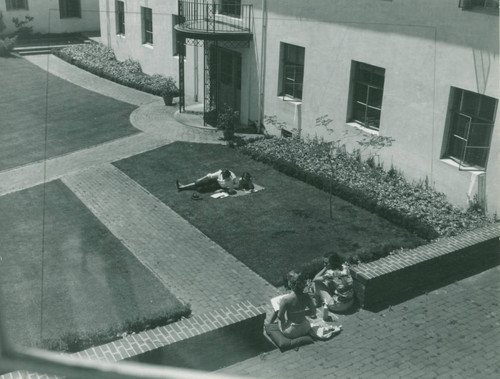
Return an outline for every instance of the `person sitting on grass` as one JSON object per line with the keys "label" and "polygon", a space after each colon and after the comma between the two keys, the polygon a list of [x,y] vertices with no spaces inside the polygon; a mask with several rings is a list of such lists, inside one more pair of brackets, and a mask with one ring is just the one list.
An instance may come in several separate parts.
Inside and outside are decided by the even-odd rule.
{"label": "person sitting on grass", "polygon": [[312,300],[308,294],[304,293],[304,289],[306,285],[306,280],[302,274],[293,271],[288,274],[288,286],[292,291],[281,299],[278,312],[278,323],[280,331],[284,336],[292,339],[310,334],[311,329],[311,324],[305,315],[315,316],[316,309]]}
{"label": "person sitting on grass", "polygon": [[183,185],[177,179],[176,184],[178,191],[189,190],[210,190],[214,191],[218,189],[222,189],[230,194],[236,194],[236,189],[251,190],[255,189],[254,188],[251,175],[245,171],[239,179],[234,173],[227,169],[221,169],[215,172],[210,173],[192,183]]}
{"label": "person sitting on grass", "polygon": [[336,252],[331,255],[324,257],[324,267],[313,279],[315,295],[320,299],[321,303],[326,304],[329,310],[333,312],[344,312],[351,308],[354,302],[354,295],[353,282],[348,265],[347,265]]}

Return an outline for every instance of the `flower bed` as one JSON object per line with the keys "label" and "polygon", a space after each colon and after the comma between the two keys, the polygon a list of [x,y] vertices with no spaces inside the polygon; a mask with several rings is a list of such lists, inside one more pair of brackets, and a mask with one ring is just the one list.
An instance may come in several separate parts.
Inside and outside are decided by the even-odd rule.
{"label": "flower bed", "polygon": [[158,74],[150,75],[143,73],[139,62],[128,59],[124,61],[118,61],[112,49],[96,42],[89,44],[81,44],[66,47],[60,50],[53,50],[53,54],[66,61],[94,74],[117,83],[155,95],[162,96],[166,90],[176,96],[178,95],[178,89],[173,78],[163,76]]}
{"label": "flower bed", "polygon": [[[312,139],[308,140],[296,138],[266,138],[249,143],[239,148],[256,160],[264,162],[289,175],[295,177],[375,213],[415,233],[426,240],[430,240],[443,236],[451,236],[467,230],[471,230],[491,223],[479,206],[474,206],[465,211],[453,206],[447,202],[445,195],[434,190],[424,183],[410,183],[398,172],[392,168],[387,172],[370,161],[363,162],[358,154],[348,153],[341,149],[332,148],[332,143]],[[330,159],[333,150],[335,158]]]}

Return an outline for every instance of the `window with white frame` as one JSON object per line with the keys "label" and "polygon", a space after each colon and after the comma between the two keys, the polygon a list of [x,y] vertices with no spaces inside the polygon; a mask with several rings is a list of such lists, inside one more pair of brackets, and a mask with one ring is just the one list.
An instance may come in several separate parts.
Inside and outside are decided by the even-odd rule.
{"label": "window with white frame", "polygon": [[81,7],[80,0],[59,0],[59,4],[60,16],[61,19],[66,18],[81,18]]}
{"label": "window with white frame", "polygon": [[381,114],[385,74],[385,69],[375,66],[359,62],[353,61],[352,67],[353,73],[352,75],[353,79],[351,86],[352,99],[350,120],[358,123],[361,125],[371,129],[378,130],[380,125]]}
{"label": "window with white frame", "polygon": [[220,7],[220,14],[222,14],[234,17],[241,17],[241,0],[221,0]]}
{"label": "window with white frame", "polygon": [[141,7],[142,27],[143,44],[153,44],[153,24],[152,9],[150,8],[145,7]]}
{"label": "window with white frame", "polygon": [[6,9],[7,11],[12,10],[28,10],[28,0],[6,0]]}
{"label": "window with white frame", "polygon": [[286,43],[281,43],[280,54],[281,55],[280,70],[279,95],[285,97],[297,100],[302,100],[304,71],[305,49],[306,48]]}
{"label": "window with white frame", "polygon": [[125,6],[124,1],[116,1],[116,24],[117,34],[121,35],[125,35]]}
{"label": "window with white frame", "polygon": [[485,169],[487,162],[498,101],[494,98],[458,88],[452,87],[450,99],[449,120],[445,158],[450,158],[457,162],[463,167],[467,167],[475,169]]}

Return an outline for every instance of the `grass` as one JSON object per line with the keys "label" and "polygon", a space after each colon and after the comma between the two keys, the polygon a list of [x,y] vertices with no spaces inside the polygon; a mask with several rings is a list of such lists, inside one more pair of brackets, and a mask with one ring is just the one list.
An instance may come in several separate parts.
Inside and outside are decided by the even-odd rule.
{"label": "grass", "polygon": [[115,326],[125,324],[127,320],[134,321],[143,320],[184,307],[149,270],[144,267],[109,231],[61,181],[55,181],[46,184],[34,187],[0,197],[0,242],[1,246],[0,283],[4,297],[2,304],[6,330],[11,338],[21,346],[38,346],[45,340],[56,341],[74,335],[87,336],[90,340],[103,331],[114,330]]}
{"label": "grass", "polygon": [[[119,168],[213,240],[257,273],[273,284],[280,286],[282,275],[286,272],[334,250],[346,257],[367,254],[389,244],[400,247],[413,247],[425,241],[386,220],[336,197],[333,197],[334,218],[329,218],[329,195],[307,184],[283,174],[236,151],[225,146],[176,142],[170,145],[113,163]],[[187,182],[225,166],[239,174],[243,171],[249,171],[257,184],[264,186],[266,190],[250,195],[236,198],[212,199],[206,194],[202,194],[203,201],[192,201],[190,191],[177,192],[175,181]]]}
{"label": "grass", "polygon": [[136,107],[84,89],[52,75],[21,58],[0,58],[0,81],[2,88],[0,92],[0,109],[2,129],[0,135],[0,171],[68,153],[134,134],[139,132],[129,121],[130,114]]}

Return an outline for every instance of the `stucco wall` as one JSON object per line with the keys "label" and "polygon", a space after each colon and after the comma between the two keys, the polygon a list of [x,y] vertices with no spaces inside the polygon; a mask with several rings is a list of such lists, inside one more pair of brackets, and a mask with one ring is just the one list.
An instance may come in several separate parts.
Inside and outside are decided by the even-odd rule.
{"label": "stucco wall", "polygon": [[[436,189],[445,193],[451,202],[465,208],[477,189],[477,173],[459,171],[457,166],[441,158],[444,152],[447,133],[445,127],[451,86],[499,98],[498,16],[478,12],[462,11],[456,1],[404,0],[390,2],[361,0],[355,1],[322,1],[308,2],[289,0],[285,8],[282,1],[269,2],[269,20],[266,67],[265,113],[288,123],[290,129],[300,126],[302,136],[318,136],[328,139],[341,139],[350,150],[359,147],[357,140],[373,133],[349,122],[349,92],[352,61],[359,61],[386,69],[379,135],[394,137],[394,144],[378,152],[378,158],[387,168],[393,165],[404,172],[409,180],[428,180]],[[278,97],[280,42],[305,47],[304,84],[300,122],[295,121],[297,106]],[[498,122],[498,111],[486,176],[488,207],[490,213],[498,212],[500,205],[498,168]],[[327,114],[331,120],[330,131],[315,126],[315,118]],[[279,134],[270,128],[269,132]]]}
{"label": "stucco wall", "polygon": [[9,34],[15,32],[16,28],[11,19],[15,17],[20,19],[24,19],[26,15],[34,17],[33,21],[28,25],[33,27],[33,32],[38,33],[58,33],[81,32],[93,32],[98,31],[100,27],[99,12],[99,0],[81,0],[81,18],[68,18],[60,19],[59,8],[59,0],[28,0],[28,10],[6,10],[6,5],[5,1],[0,1],[0,8],[6,28],[2,34]]}
{"label": "stucco wall", "polygon": [[[173,20],[172,15],[178,15],[178,5],[177,0],[126,0],[125,5],[125,36],[117,35],[115,0],[100,0],[100,7],[103,14],[101,18],[101,37],[103,42],[114,49],[118,59],[123,60],[129,58],[139,61],[144,72],[151,74],[157,73],[173,77],[179,84],[179,58],[173,55]],[[250,120],[254,121],[258,119],[258,86],[259,46],[256,39],[258,35],[254,35],[254,39],[248,48],[229,48],[242,54],[242,75],[241,108],[240,117],[242,122],[246,124]],[[204,94],[204,53],[203,46],[199,47],[188,45],[186,49],[186,55],[184,63],[185,71],[184,80],[187,103],[195,101],[203,102]],[[142,35],[141,7],[150,7],[153,11],[153,45],[143,44]],[[254,17],[260,17],[259,11],[254,11]],[[249,5],[253,2],[243,2]]]}

